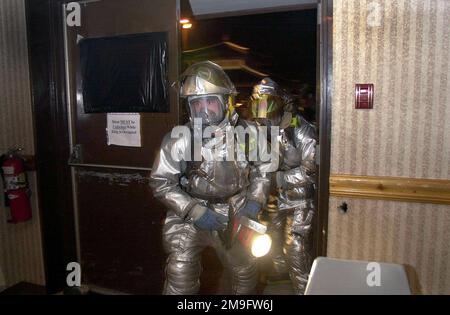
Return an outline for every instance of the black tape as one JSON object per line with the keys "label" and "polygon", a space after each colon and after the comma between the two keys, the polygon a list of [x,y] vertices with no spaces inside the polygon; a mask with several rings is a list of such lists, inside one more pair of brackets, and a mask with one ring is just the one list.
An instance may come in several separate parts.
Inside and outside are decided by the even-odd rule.
{"label": "black tape", "polygon": [[89,38],[81,40],[78,44],[80,49],[80,63],[83,104],[85,113],[114,112],[169,112],[170,108],[168,96],[168,69],[167,34],[162,32],[100,38]]}

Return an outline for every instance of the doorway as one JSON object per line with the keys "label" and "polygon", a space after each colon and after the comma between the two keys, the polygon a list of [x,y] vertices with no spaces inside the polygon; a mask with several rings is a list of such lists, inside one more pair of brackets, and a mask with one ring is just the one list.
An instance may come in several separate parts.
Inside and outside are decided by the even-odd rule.
{"label": "doorway", "polygon": [[[218,13],[198,19],[188,6],[182,7],[181,16],[182,25],[181,34],[182,39],[181,70],[183,71],[194,63],[209,60],[221,66],[228,75],[238,91],[235,102],[236,109],[240,115],[248,110],[253,87],[266,77],[273,79],[279,86],[293,97],[295,110],[310,123],[317,126],[317,75],[319,74],[318,13],[317,7],[309,6],[300,10],[290,7],[284,10],[276,9],[274,13],[267,9],[262,13],[258,10],[247,10],[234,15],[228,12],[225,17]],[[289,292],[289,282],[265,288],[267,275],[274,273],[270,256],[259,260],[261,275],[261,292]],[[203,272],[204,281],[213,282],[222,271],[220,264],[213,250],[207,250],[203,257],[203,264],[208,266]],[[180,103],[181,121],[188,122],[187,109]],[[277,213],[269,211],[265,215],[269,220]]]}

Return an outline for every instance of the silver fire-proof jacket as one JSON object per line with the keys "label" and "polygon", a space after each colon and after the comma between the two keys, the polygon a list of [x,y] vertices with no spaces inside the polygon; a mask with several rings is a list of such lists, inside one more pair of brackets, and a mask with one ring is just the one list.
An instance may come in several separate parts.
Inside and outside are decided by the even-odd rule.
{"label": "silver fire-proof jacket", "polygon": [[[192,215],[192,209],[199,204],[228,217],[244,206],[247,200],[254,200],[264,206],[269,193],[270,185],[270,179],[263,169],[245,161],[212,160],[190,161],[194,155],[191,135],[183,134],[175,138],[168,134],[163,139],[160,150],[154,163],[150,179],[150,183],[155,197],[163,203],[167,210],[167,214],[163,232],[164,247],[169,255],[166,271],[166,282],[164,294],[193,294],[197,293],[199,286],[201,251],[207,246],[214,247],[226,268],[232,273],[232,293],[241,294],[251,294],[257,282],[256,263],[250,256],[246,260],[239,259],[225,250],[216,231],[211,232],[198,230],[193,223],[196,218]],[[237,115],[233,114],[230,119],[226,118],[217,128],[214,132],[214,137],[203,139],[201,149],[206,157],[214,155],[225,158],[227,148],[227,144],[224,139],[227,127],[233,126],[237,119]],[[188,124],[189,128],[192,132],[192,125]]]}
{"label": "silver fire-proof jacket", "polygon": [[[192,142],[196,141],[186,134],[175,138],[169,133],[163,139],[159,153],[153,165],[151,176],[151,185],[154,195],[166,206],[168,211],[182,219],[190,219],[190,211],[192,207],[200,202],[205,203],[223,203],[232,197],[244,193],[246,200],[254,200],[264,206],[270,189],[270,180],[262,165],[256,165],[244,160],[227,161],[226,156],[228,147],[225,140],[226,128],[233,125],[227,120],[218,125],[213,138],[203,139],[201,149],[204,156],[215,156],[224,160],[220,161],[214,160],[193,161]],[[235,117],[230,121],[236,121]]]}
{"label": "silver fire-proof jacket", "polygon": [[315,163],[316,145],[316,136],[315,127],[298,114],[294,120],[298,126],[292,126],[280,130],[280,139],[279,143],[281,158],[280,170],[276,173],[277,179],[277,186],[279,190],[278,199],[278,209],[289,209],[303,206],[306,200],[314,198],[314,191],[316,167]]}

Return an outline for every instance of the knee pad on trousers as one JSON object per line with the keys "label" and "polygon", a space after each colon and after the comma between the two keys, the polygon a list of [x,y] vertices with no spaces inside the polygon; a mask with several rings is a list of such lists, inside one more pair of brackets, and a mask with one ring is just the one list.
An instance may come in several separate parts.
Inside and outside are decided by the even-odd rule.
{"label": "knee pad on trousers", "polygon": [[254,294],[257,283],[257,278],[258,276],[257,271],[257,267],[255,261],[250,264],[245,266],[235,266],[231,268],[232,278],[232,294],[241,295],[245,295]]}
{"label": "knee pad on trousers", "polygon": [[170,295],[190,295],[197,294],[201,285],[199,280],[202,269],[200,260],[188,261],[184,261],[178,260],[171,256],[168,260],[166,268],[166,278],[164,290],[163,294]]}

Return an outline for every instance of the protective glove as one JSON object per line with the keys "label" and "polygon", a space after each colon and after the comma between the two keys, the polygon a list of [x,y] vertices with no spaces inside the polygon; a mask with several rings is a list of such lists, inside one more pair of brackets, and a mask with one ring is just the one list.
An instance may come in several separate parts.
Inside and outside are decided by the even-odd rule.
{"label": "protective glove", "polygon": [[238,217],[246,216],[247,217],[253,219],[257,219],[259,213],[261,209],[261,205],[257,202],[252,200],[248,200],[244,206],[238,211],[237,216]]}
{"label": "protective glove", "polygon": [[194,221],[194,225],[198,228],[202,230],[212,231],[215,230],[220,230],[225,228],[228,220],[228,218],[215,212],[208,208],[206,208],[206,210],[198,219]]}

